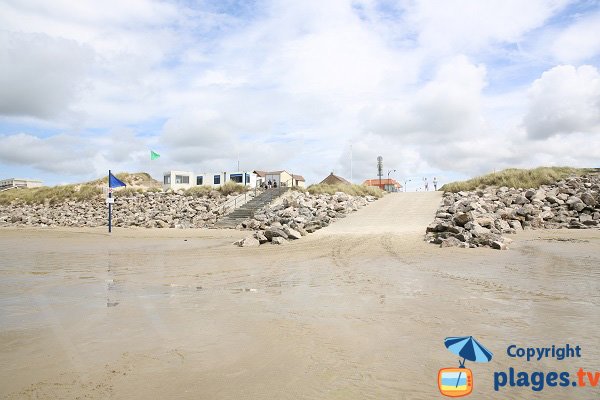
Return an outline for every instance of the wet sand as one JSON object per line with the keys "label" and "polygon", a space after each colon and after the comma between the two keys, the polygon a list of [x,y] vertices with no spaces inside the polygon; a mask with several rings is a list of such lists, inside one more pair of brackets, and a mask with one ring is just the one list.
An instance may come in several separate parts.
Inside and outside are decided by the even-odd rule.
{"label": "wet sand", "polygon": [[[117,229],[110,237],[101,229],[0,229],[0,396],[9,399],[49,398],[134,399],[423,399],[442,398],[437,389],[437,371],[443,367],[458,367],[458,357],[446,350],[442,340],[448,336],[474,335],[494,353],[494,361],[484,364],[466,363],[473,370],[475,390],[471,398],[506,399],[598,398],[600,388],[547,388],[538,394],[529,388],[506,388],[493,392],[493,371],[569,371],[573,377],[579,367],[600,371],[600,231],[528,231],[515,236],[510,251],[483,249],[441,249],[423,242],[420,226],[431,215],[414,210],[401,225],[388,202],[367,208],[315,234],[285,245],[237,249],[230,242],[245,235],[244,231]],[[528,362],[505,355],[508,344],[524,346],[580,345],[583,358]],[[424,197],[418,201],[434,204],[437,199]]]}

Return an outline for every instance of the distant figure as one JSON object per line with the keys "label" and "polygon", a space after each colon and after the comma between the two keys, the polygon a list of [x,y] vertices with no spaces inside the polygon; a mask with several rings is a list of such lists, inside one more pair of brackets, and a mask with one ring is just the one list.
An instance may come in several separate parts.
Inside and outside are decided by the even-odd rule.
{"label": "distant figure", "polygon": [[269,190],[272,186],[272,183],[270,179],[268,182],[268,188]]}
{"label": "distant figure", "polygon": [[425,181],[424,185],[425,191],[428,191],[428,183],[427,178],[424,178],[424,183]]}
{"label": "distant figure", "polygon": [[435,176],[433,180],[434,190],[437,191],[437,186],[438,182],[436,177]]}
{"label": "distant figure", "polygon": [[277,188],[277,183],[275,180],[273,183],[273,188]]}

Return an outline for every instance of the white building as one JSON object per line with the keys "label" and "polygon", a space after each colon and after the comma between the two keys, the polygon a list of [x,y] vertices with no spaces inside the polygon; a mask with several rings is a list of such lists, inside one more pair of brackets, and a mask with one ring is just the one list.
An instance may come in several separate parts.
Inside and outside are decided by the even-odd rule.
{"label": "white building", "polygon": [[279,187],[283,186],[292,187],[305,187],[305,180],[303,176],[290,173],[284,170],[277,171],[253,171],[258,175],[259,185],[271,183],[274,186]]}
{"label": "white building", "polygon": [[175,190],[184,189],[188,189],[197,186],[208,186],[216,188],[229,181],[245,185],[253,188],[257,186],[257,174],[253,171],[238,171],[230,172],[204,173],[196,174],[190,171],[168,171],[163,174],[163,190],[171,189]]}
{"label": "white building", "polygon": [[9,178],[7,179],[0,180],[0,190],[4,190],[14,188],[32,188],[44,186],[43,185],[41,180],[26,179],[16,178]]}

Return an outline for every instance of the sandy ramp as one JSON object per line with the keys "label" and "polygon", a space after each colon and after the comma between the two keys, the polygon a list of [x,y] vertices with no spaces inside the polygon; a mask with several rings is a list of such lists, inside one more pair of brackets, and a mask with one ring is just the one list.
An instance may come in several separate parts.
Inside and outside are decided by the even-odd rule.
{"label": "sandy ramp", "polygon": [[343,234],[378,234],[383,233],[406,234],[424,234],[426,228],[434,219],[436,210],[441,201],[442,192],[415,192],[413,193],[390,193],[374,203],[319,231],[318,235]]}

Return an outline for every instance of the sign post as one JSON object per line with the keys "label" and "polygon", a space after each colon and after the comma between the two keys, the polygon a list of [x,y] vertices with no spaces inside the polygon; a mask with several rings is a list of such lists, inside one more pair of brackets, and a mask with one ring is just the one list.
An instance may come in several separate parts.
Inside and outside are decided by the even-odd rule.
{"label": "sign post", "polygon": [[108,222],[109,234],[112,230],[112,204],[115,202],[112,196],[113,188],[118,187],[122,187],[126,186],[126,184],[111,174],[111,170],[109,170],[108,182],[109,186],[108,193],[108,197],[106,201],[108,205]]}
{"label": "sign post", "polygon": [[109,169],[109,186],[107,202],[108,204],[108,230],[110,234],[112,231],[112,204],[114,201],[114,199],[112,199],[112,187],[110,187],[110,182],[111,172]]}

